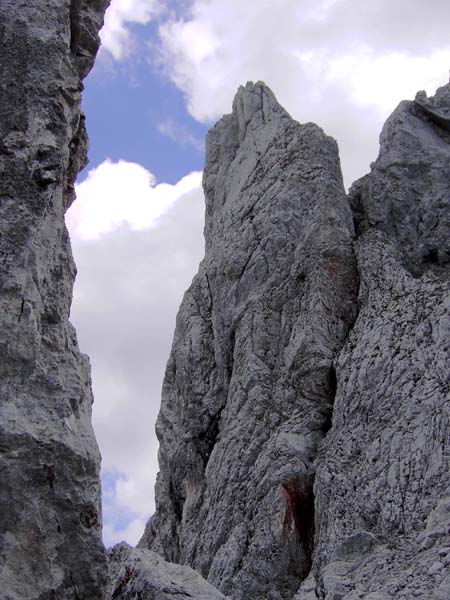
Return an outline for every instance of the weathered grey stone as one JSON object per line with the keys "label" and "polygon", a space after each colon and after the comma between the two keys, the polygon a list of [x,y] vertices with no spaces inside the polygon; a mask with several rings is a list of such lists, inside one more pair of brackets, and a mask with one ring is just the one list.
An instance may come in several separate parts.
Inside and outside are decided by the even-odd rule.
{"label": "weathered grey stone", "polygon": [[[358,238],[351,247],[352,228],[339,184],[337,152],[331,160],[331,142],[315,126],[294,124],[263,85],[249,85],[238,92],[233,109],[209,134],[204,182],[206,197],[206,256],[182,304],[165,380],[158,432],[161,443],[156,516],[149,522],[141,546],[149,545],[169,558],[195,567],[232,598],[290,599],[310,568],[309,551],[313,552],[312,570],[294,598],[327,600],[444,598],[448,588],[449,506],[449,369],[450,299],[449,289],[450,225],[450,85],[439,89],[433,99],[419,93],[414,102],[402,102],[382,129],[380,154],[370,173],[354,185],[349,196]],[[311,486],[315,474],[315,546],[304,544],[309,532],[297,528],[298,538],[283,536],[282,522],[305,523],[306,505],[292,509],[298,497],[312,499]],[[333,256],[336,280],[324,275],[323,256]],[[359,299],[355,299],[358,277],[353,266],[353,246],[360,278]],[[332,365],[336,366],[336,398],[332,379]],[[287,504],[283,508],[280,486]]]}
{"label": "weathered grey stone", "polygon": [[[416,277],[429,270],[447,281],[450,258],[450,227],[449,194],[450,168],[449,159],[450,123],[450,85],[437,89],[436,95],[429,99],[419,93],[414,102],[403,101],[387,121],[380,136],[380,154],[370,173],[354,184],[350,193],[350,201],[355,214],[358,235],[371,229],[382,231],[393,243],[403,265]],[[364,264],[359,267],[364,271]]]}
{"label": "weathered grey stone", "polygon": [[302,583],[296,595],[295,594],[294,600],[318,600],[318,594],[317,596],[318,588],[317,583],[312,573],[310,573],[306,579]]}
{"label": "weathered grey stone", "polygon": [[224,593],[236,599],[279,599],[292,597],[309,570],[314,537],[314,501],[312,489],[316,451],[329,427],[335,388],[333,361],[355,317],[358,281],[352,245],[353,223],[343,188],[336,143],[314,124],[301,125],[290,118],[263,83],[241,87],[234,101],[232,114],[226,116],[208,133],[204,186],[206,198],[205,258],[180,307],[173,346],[163,386],[162,405],[156,428],[160,442],[160,470],[156,492],[157,511],[140,544],[161,553],[166,559],[192,566]]}
{"label": "weathered grey stone", "polygon": [[109,559],[111,583],[111,600],[134,600],[138,598],[145,600],[226,600],[224,596],[214,588],[195,571],[189,567],[166,562],[157,554],[147,549],[139,548],[132,548],[123,542],[114,547],[109,553]]}
{"label": "weathered grey stone", "polygon": [[351,558],[355,556],[360,557],[373,550],[374,546],[378,545],[381,541],[374,535],[365,531],[356,531],[341,541],[335,552],[335,558],[342,559]]}
{"label": "weathered grey stone", "polygon": [[[316,546],[313,570],[324,598],[331,592],[328,582],[340,577],[352,594],[360,593],[363,598],[391,599],[440,598],[445,588],[445,571],[439,568],[439,550],[449,545],[450,399],[450,287],[449,283],[450,201],[450,139],[447,128],[434,115],[447,119],[450,109],[450,89],[448,85],[439,89],[433,98],[401,103],[382,130],[380,154],[369,175],[355,184],[349,195],[355,214],[358,236],[355,246],[361,283],[358,317],[336,362],[337,387],[332,426],[320,451],[315,484],[316,508]],[[351,557],[339,556],[342,541],[363,529],[381,540],[371,551]],[[345,558],[344,575],[338,557]]]}
{"label": "weathered grey stone", "polygon": [[[234,600],[448,600],[450,596],[450,352],[450,85],[440,88],[431,99],[421,91],[413,102],[402,102],[382,129],[380,154],[369,174],[354,185],[347,201],[343,190],[336,144],[315,125],[295,123],[261,82],[239,89],[231,115],[225,116],[208,135],[204,185],[206,196],[206,255],[180,309],[157,428],[161,444],[156,513],[136,550],[122,543],[110,552],[110,584],[101,539],[99,455],[90,423],[91,397],[88,359],[79,353],[75,333],[68,320],[75,271],[63,214],[74,198],[74,179],[86,160],[87,139],[80,107],[81,79],[88,73],[98,47],[98,32],[108,0],[1,0],[0,29],[0,593],[5,600],[127,599],[224,598],[218,588]],[[199,570],[166,562],[146,546],[167,558]]]}
{"label": "weathered grey stone", "polygon": [[73,180],[86,161],[87,140],[80,108],[81,79],[92,65],[98,46],[98,32],[108,0],[1,0],[0,8],[0,422],[0,595],[8,600],[103,598],[106,563],[101,538],[101,517],[99,499],[99,454],[90,423],[92,397],[88,359],[79,353],[75,332],[68,321],[75,270],[63,214],[74,197]]}

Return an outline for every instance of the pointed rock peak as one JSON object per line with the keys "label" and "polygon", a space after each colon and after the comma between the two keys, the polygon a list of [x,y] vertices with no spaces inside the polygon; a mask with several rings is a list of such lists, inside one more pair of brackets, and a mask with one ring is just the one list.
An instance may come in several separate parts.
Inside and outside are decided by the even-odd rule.
{"label": "pointed rock peak", "polygon": [[233,113],[238,119],[240,139],[244,139],[249,123],[256,117],[258,120],[258,124],[265,124],[270,121],[291,118],[287,112],[278,102],[274,94],[265,83],[259,81],[255,83],[251,82],[247,82],[245,86],[240,86],[233,101]]}
{"label": "pointed rock peak", "polygon": [[421,106],[427,113],[431,113],[438,117],[448,120],[450,125],[450,81],[449,83],[437,89],[435,95],[428,98],[425,91],[418,92],[415,98],[415,104]]}

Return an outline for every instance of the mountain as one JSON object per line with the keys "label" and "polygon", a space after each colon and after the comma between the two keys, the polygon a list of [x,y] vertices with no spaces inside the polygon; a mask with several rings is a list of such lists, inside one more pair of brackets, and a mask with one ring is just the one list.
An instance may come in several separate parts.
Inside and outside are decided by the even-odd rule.
{"label": "mountain", "polygon": [[450,85],[440,88],[433,99],[419,92],[414,102],[402,102],[383,128],[379,155],[369,174],[353,185],[347,198],[344,192],[336,143],[314,124],[297,124],[279,105],[266,85],[248,83],[235,97],[232,114],[224,117],[208,134],[204,186],[206,200],[205,257],[179,311],[173,345],[165,377],[157,431],[160,442],[160,469],[156,490],[157,509],[139,545],[153,549],[168,560],[192,566],[221,591],[235,600],[292,598],[323,599],[449,598],[450,578],[443,578],[450,562],[449,413],[450,107]]}
{"label": "mountain", "polygon": [[260,83],[239,89],[230,115],[223,118],[207,135],[204,179],[206,204],[205,257],[190,289],[186,292],[178,316],[173,346],[166,373],[157,431],[160,442],[160,471],[156,489],[157,513],[147,528],[144,542],[169,560],[191,565],[225,593],[232,591],[236,598],[284,598],[293,595],[312,564],[315,514],[313,485],[318,448],[330,428],[336,384],[333,362],[356,318],[358,277],[352,244],[353,220],[343,185],[336,142],[314,124],[299,125],[281,108],[267,87]]}
{"label": "mountain", "polygon": [[450,596],[450,283],[450,84],[438,89],[433,98],[420,91],[414,101],[400,103],[382,130],[379,156],[369,173],[344,193],[337,144],[315,124],[294,122],[264,83],[249,83],[237,91],[232,110],[208,133],[204,185],[206,203],[205,256],[180,308],[165,378],[157,427],[160,449],[155,511],[136,549],[122,543],[106,553],[101,540],[99,454],[91,424],[91,395],[89,359],[80,353],[69,315],[75,270],[63,214],[74,199],[74,179],[86,161],[87,138],[80,106],[82,81],[93,64],[107,0],[26,0],[2,0],[0,24],[0,354],[0,596],[6,600],[152,600],[264,600],[448,600]]}

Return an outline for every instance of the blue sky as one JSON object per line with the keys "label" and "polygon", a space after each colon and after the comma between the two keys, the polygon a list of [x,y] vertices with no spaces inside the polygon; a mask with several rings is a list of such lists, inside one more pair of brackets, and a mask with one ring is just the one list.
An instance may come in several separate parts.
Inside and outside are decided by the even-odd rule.
{"label": "blue sky", "polygon": [[[104,52],[86,81],[83,102],[91,144],[89,155],[90,168],[96,167],[108,157],[114,161],[121,159],[141,164],[153,173],[158,181],[174,183],[189,172],[203,169],[204,139],[208,126],[197,121],[188,114],[182,92],[165,76],[162,68],[149,52],[143,56],[136,55],[122,65]],[[147,49],[156,43],[158,33],[156,23],[151,22],[145,26],[132,26],[130,32],[139,48]],[[81,181],[87,174],[86,170],[80,176]]]}
{"label": "blue sky", "polygon": [[201,186],[205,134],[209,126],[229,110],[237,87],[249,80],[264,80],[291,115],[302,122],[315,121],[338,141],[346,186],[367,172],[378,151],[378,138],[383,123],[401,99],[412,99],[418,90],[425,89],[429,94],[448,81],[450,2],[435,0],[432,9],[421,0],[374,0],[367,4],[357,0],[260,0],[250,3],[234,0],[112,0],[102,35],[103,45],[94,68],[85,83],[84,106],[91,143],[90,163],[78,180],[77,199],[66,216],[78,269],[71,318],[77,329],[81,349],[91,357],[94,394],[93,422],[103,459],[104,542],[109,545],[121,540],[137,542],[154,507],[153,487],[157,471],[157,442],[154,431],[165,364],[169,355],[177,308],[203,254],[203,222],[204,202]]}

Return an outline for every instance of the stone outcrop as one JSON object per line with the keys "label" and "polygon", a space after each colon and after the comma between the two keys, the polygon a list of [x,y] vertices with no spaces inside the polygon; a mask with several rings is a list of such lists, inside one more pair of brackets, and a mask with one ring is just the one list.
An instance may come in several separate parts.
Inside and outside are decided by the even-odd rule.
{"label": "stone outcrop", "polygon": [[[450,238],[449,195],[450,85],[437,89],[436,95],[428,100],[424,92],[419,92],[413,102],[403,101],[387,121],[380,136],[380,152],[371,172],[353,185],[350,194],[350,200],[356,219],[358,238],[370,230],[382,232],[392,243],[402,264],[411,275],[417,277],[426,272],[431,272],[447,281],[450,261]],[[365,264],[359,270],[364,272]]]}
{"label": "stone outcrop", "polygon": [[81,81],[92,65],[99,43],[98,34],[108,0],[25,0],[2,0],[0,7],[0,391],[0,596],[9,600],[103,598],[106,573],[106,559],[101,539],[101,522],[99,472],[100,457],[90,422],[92,399],[88,358],[79,352],[75,332],[68,320],[75,269],[63,214],[74,198],[74,179],[86,160],[87,139],[80,107]]}
{"label": "stone outcrop", "polygon": [[117,544],[109,554],[109,559],[111,582],[111,600],[134,600],[138,598],[144,600],[182,600],[186,599],[205,600],[227,600],[224,596],[210,585],[195,571],[189,567],[166,562],[157,554],[147,549],[138,549],[132,548],[125,543]]}
{"label": "stone outcrop", "polygon": [[352,187],[349,198],[355,213],[357,237],[355,248],[361,281],[358,318],[336,362],[337,389],[332,427],[320,451],[315,487],[317,518],[315,573],[320,597],[379,600],[420,598],[438,600],[450,597],[450,351],[450,132],[448,127],[450,110],[450,84],[439,89],[433,99],[419,94],[414,102],[402,102],[383,127],[379,156],[370,173]]}
{"label": "stone outcrop", "polygon": [[353,221],[343,186],[336,143],[314,124],[299,125],[281,108],[268,88],[259,82],[240,89],[234,101],[232,114],[225,117],[208,133],[204,185],[206,199],[205,258],[180,307],[173,346],[166,373],[157,431],[160,442],[160,466],[156,494],[157,510],[140,544],[161,553],[166,559],[192,566],[224,593],[238,599],[291,598],[310,569],[314,548],[314,462],[320,444],[330,426],[335,389],[334,360],[355,318],[358,278],[352,245]]}
{"label": "stone outcrop", "polygon": [[157,431],[160,441],[160,471],[156,489],[157,511],[148,524],[139,546],[152,548],[168,559],[192,566],[232,599],[381,600],[420,598],[438,600],[450,597],[449,376],[450,297],[449,293],[450,229],[450,85],[439,89],[433,99],[420,92],[414,102],[402,102],[382,129],[380,154],[370,173],[353,186],[347,200],[343,191],[336,145],[317,126],[293,122],[263,84],[248,84],[237,93],[232,114],[224,117],[208,134],[204,186],[206,199],[205,258],[181,305],[165,379]]}
{"label": "stone outcrop", "polygon": [[180,308],[172,351],[166,373],[157,430],[161,445],[155,514],[136,550],[120,543],[106,556],[101,540],[99,454],[91,426],[91,396],[89,360],[79,352],[75,332],[68,321],[75,270],[63,215],[74,198],[74,178],[86,162],[87,139],[80,107],[82,80],[92,66],[107,0],[1,0],[0,15],[0,596],[6,600],[150,599],[243,600],[448,600],[450,596],[450,282],[450,84],[441,88],[430,99],[421,91],[413,102],[402,102],[382,129],[380,154],[370,173],[354,184],[347,198],[344,192],[336,143],[317,126],[293,121],[262,82],[239,89],[230,113],[208,133],[204,186],[206,198],[205,256]]}

